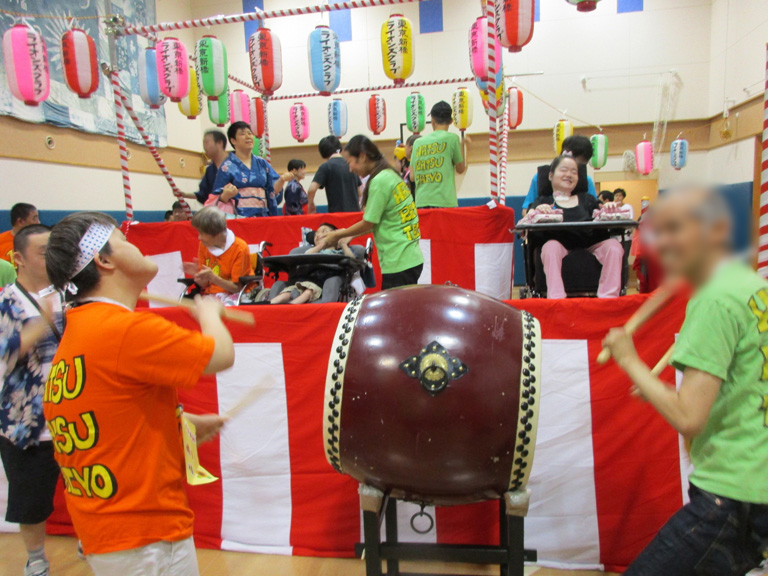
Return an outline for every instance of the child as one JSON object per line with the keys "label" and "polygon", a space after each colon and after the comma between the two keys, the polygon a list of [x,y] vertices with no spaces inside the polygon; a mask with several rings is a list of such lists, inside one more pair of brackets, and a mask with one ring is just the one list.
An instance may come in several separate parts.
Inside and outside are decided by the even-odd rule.
{"label": "child", "polygon": [[[307,280],[298,281],[294,285],[287,287],[270,302],[274,304],[282,304],[286,303],[299,304],[317,301],[322,295],[322,286],[329,273],[319,270],[315,273],[310,273]],[[314,235],[314,246],[305,252],[305,254],[343,254],[353,259],[358,259],[349,246],[349,238],[343,238],[333,243],[328,242],[327,238],[330,233],[337,230],[336,226],[328,223],[324,223],[319,226]],[[298,292],[298,296],[292,299],[292,292]]]}
{"label": "child", "polygon": [[240,277],[253,275],[249,247],[245,241],[236,237],[227,227],[225,214],[215,207],[205,207],[194,215],[191,224],[198,232],[200,242],[197,261],[184,263],[184,273],[193,277],[195,282],[201,288],[202,295],[215,295],[224,301],[230,294],[236,294],[241,290]]}
{"label": "child", "polygon": [[285,215],[303,215],[302,207],[308,204],[308,197],[306,192],[300,182],[305,176],[306,163],[302,160],[298,159],[293,159],[289,161],[287,168],[289,173],[293,174],[293,179],[285,187],[284,197],[285,201],[283,209]]}
{"label": "child", "polygon": [[[93,211],[69,215],[53,228],[46,254],[46,267],[52,284],[74,297],[74,308],[67,313],[67,324],[44,391],[44,412],[64,482],[67,507],[91,568],[96,576],[139,574],[199,575],[193,538],[193,516],[184,491],[185,471],[180,424],[180,409],[176,389],[194,387],[203,374],[214,374],[234,365],[234,345],[221,319],[222,305],[217,299],[197,299],[191,313],[199,323],[201,332],[183,329],[155,314],[133,312],[140,293],[157,273],[157,265],[126,240],[111,217]],[[187,416],[196,427],[198,442],[214,437],[225,421],[219,415]]]}

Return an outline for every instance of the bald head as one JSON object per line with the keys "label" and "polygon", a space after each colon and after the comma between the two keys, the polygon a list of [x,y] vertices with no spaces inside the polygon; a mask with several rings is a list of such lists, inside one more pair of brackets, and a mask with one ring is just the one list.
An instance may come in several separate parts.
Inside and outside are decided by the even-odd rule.
{"label": "bald head", "polygon": [[712,265],[717,263],[730,251],[731,235],[731,212],[722,195],[714,189],[704,186],[686,186],[673,189],[665,193],[655,202],[650,215],[655,247],[662,265],[669,274],[685,276],[694,283],[698,283],[700,278],[706,278]]}

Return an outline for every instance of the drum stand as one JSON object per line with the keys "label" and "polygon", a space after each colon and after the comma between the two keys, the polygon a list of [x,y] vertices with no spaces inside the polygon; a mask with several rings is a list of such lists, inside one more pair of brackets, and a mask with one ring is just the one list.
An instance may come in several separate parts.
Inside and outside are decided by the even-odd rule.
{"label": "drum stand", "polygon": [[[537,558],[536,550],[524,550],[524,517],[527,512],[527,495],[523,507],[518,504],[519,494],[509,493],[499,500],[500,516],[500,545],[468,545],[405,543],[398,542],[398,534],[396,500],[368,487],[361,486],[361,507],[363,511],[364,538],[365,542],[356,546],[356,555],[365,559],[367,576],[419,576],[400,573],[399,561],[438,561],[450,563],[489,564],[500,565],[500,576],[524,576],[524,562],[535,562]],[[386,540],[381,542],[380,529],[382,519],[386,519]],[[382,569],[382,559],[387,562],[386,574]]]}

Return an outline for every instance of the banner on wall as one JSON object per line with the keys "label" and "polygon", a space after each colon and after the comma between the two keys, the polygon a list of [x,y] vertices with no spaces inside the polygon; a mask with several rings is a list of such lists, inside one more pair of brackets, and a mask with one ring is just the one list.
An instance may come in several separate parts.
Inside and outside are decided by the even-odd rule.
{"label": "banner on wall", "polygon": [[[219,438],[200,447],[200,463],[220,482],[186,488],[195,514],[195,539],[198,547],[261,553],[350,557],[361,536],[361,519],[356,481],[335,472],[325,461],[322,426],[326,369],[336,326],[344,308],[342,304],[307,305],[242,307],[255,315],[255,326],[230,325],[236,348],[235,366],[219,375],[203,377],[195,389],[180,391],[180,400],[189,413],[227,413],[256,387],[264,388],[256,401],[228,423]],[[607,329],[624,324],[646,297],[630,296],[612,301],[610,305],[596,299],[512,301],[512,305],[530,312],[541,321],[543,342],[542,394],[534,463],[530,482],[531,506],[525,528],[526,548],[537,549],[542,564],[619,571],[631,562],[672,514],[682,506],[687,483],[688,461],[678,435],[648,404],[630,396],[630,382],[612,362],[602,367],[594,362]],[[437,528],[424,535],[415,534],[408,523],[417,506],[398,502],[398,527],[402,541],[473,544],[498,544],[498,503],[486,502],[473,505],[431,509]],[[637,332],[635,341],[640,356],[652,366],[674,341],[684,316],[685,301],[678,298]],[[49,522],[50,532],[73,533],[60,492],[55,513]],[[175,308],[156,312],[192,330],[196,324],[186,312]],[[0,468],[0,519],[4,515],[6,484]],[[661,376],[672,385],[676,376],[670,367]],[[11,530],[15,526],[0,523],[0,530]]]}
{"label": "banner on wall", "polygon": [[[116,136],[116,125],[113,94],[108,79],[102,75],[98,90],[87,99],[81,99],[65,85],[60,43],[61,37],[70,27],[72,17],[76,26],[83,29],[95,40],[99,62],[108,61],[108,43],[102,19],[106,13],[104,0],[92,0],[84,2],[72,2],[65,0],[7,0],[2,6],[10,12],[30,15],[23,18],[42,35],[47,46],[50,74],[50,96],[37,107],[28,106],[13,97],[9,88],[5,68],[0,66],[0,114],[14,117],[28,122],[43,123],[104,135]],[[145,39],[132,35],[119,38],[117,42],[117,56],[121,83],[126,93],[133,94],[132,104],[149,136],[156,146],[167,146],[167,130],[164,109],[150,110],[140,99],[138,65],[139,53],[148,44]],[[155,0],[112,0],[112,11],[125,17],[126,22],[138,25],[152,24],[156,21]],[[20,17],[0,12],[0,35],[20,21]],[[127,138],[135,142],[144,142],[136,129],[129,121],[126,125]],[[34,15],[50,15],[54,18],[41,18]]]}
{"label": "banner on wall", "polygon": [[[425,261],[420,283],[442,284],[451,283],[501,299],[510,298],[513,283],[514,213],[513,209],[494,204],[482,206],[419,211],[421,236],[420,245]],[[150,292],[178,299],[184,288],[176,281],[183,276],[182,262],[190,262],[197,257],[198,235],[189,223],[134,224],[127,227],[126,237],[159,265],[159,273],[148,288]],[[271,255],[282,255],[299,246],[302,240],[302,228],[316,229],[322,222],[329,222],[340,228],[348,227],[360,220],[362,212],[230,220],[229,226],[237,236],[246,241],[254,252],[260,242],[267,241],[273,245],[268,249]],[[378,287],[382,283],[377,256],[374,250],[373,261]],[[367,236],[354,240],[352,244],[365,244]]]}

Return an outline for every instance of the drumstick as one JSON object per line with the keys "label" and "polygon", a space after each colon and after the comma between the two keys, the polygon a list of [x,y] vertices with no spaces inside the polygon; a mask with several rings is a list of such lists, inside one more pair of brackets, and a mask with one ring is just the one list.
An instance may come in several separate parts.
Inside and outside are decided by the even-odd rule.
{"label": "drumstick", "polygon": [[674,344],[672,344],[662,357],[650,372],[657,377],[663,372],[668,365],[670,361],[674,351]]}
{"label": "drumstick", "polygon": [[[143,291],[138,298],[148,302],[154,302],[160,304],[164,304],[168,306],[176,306],[189,309],[194,307],[194,302],[188,299],[183,299],[179,301],[173,299],[162,295],[152,294]],[[253,316],[245,311],[228,308],[224,308],[223,318],[233,322],[251,326],[255,325],[255,320]]]}
{"label": "drumstick", "polygon": [[231,419],[235,416],[254,403],[261,396],[270,389],[275,382],[274,377],[268,376],[262,380],[259,387],[251,389],[235,406],[225,413],[223,417],[227,420]]}
{"label": "drumstick", "polygon": [[[675,281],[666,283],[653,292],[649,298],[637,309],[624,326],[625,331],[630,335],[634,334],[639,328],[665,306],[671,298],[677,294],[682,284],[683,283]],[[606,364],[611,357],[611,351],[603,348],[597,358],[598,364]]]}

